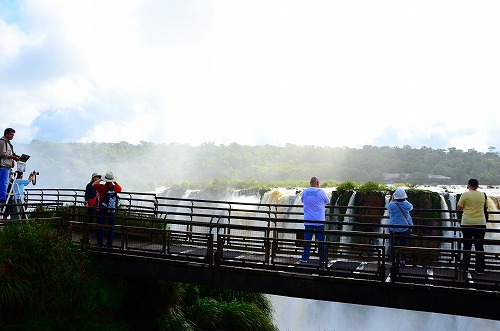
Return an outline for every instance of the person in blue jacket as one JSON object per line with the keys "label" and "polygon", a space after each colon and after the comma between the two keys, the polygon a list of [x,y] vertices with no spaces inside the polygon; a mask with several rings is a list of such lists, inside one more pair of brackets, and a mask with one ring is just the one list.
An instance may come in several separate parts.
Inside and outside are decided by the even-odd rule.
{"label": "person in blue jacket", "polygon": [[[408,196],[403,188],[397,188],[392,197],[389,203],[388,208],[390,216],[389,225],[389,230],[392,235],[391,246],[391,257],[394,257],[395,251],[394,246],[406,246],[408,238],[411,233],[411,226],[413,226],[413,222],[409,212],[413,210],[413,206],[407,199]],[[400,267],[406,267],[406,255],[403,251],[399,263]]]}
{"label": "person in blue jacket", "polygon": [[21,219],[25,210],[24,202],[25,196],[25,186],[30,183],[34,183],[35,177],[36,176],[34,172],[30,173],[28,179],[23,179],[23,171],[16,171],[16,179],[13,185],[12,195],[11,199],[11,203],[13,203],[13,214],[10,219]]}

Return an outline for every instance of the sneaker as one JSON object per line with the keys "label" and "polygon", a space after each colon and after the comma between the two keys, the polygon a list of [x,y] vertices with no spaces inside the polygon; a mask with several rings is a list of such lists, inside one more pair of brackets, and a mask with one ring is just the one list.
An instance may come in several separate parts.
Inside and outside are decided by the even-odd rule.
{"label": "sneaker", "polygon": [[300,260],[299,262],[302,264],[309,262],[306,260]]}
{"label": "sneaker", "polygon": [[479,275],[484,275],[484,271],[481,271],[475,270],[476,274]]}
{"label": "sneaker", "polygon": [[399,266],[400,268],[404,268],[406,266],[405,261],[400,261]]}

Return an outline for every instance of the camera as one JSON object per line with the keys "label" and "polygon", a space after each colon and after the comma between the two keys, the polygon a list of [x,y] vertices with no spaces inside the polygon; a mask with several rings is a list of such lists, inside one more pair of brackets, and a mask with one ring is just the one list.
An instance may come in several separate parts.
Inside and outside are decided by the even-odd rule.
{"label": "camera", "polygon": [[37,177],[39,174],[39,172],[38,172],[34,170],[35,171],[33,171],[30,173],[30,177],[33,179],[31,180],[33,185],[36,185]]}

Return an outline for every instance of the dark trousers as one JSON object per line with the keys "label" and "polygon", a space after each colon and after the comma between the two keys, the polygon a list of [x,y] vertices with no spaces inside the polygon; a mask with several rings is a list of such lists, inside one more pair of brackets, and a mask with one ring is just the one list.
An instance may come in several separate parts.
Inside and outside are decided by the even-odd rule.
{"label": "dark trousers", "polygon": [[[407,246],[408,239],[409,235],[409,231],[407,228],[407,230],[399,232],[393,231],[391,231],[390,250],[391,258],[396,258],[395,253],[395,246]],[[406,253],[403,252],[401,255],[401,260],[406,260]]]}
{"label": "dark trousers", "polygon": [[326,259],[326,251],[324,241],[325,238],[324,233],[324,225],[313,226],[311,225],[305,225],[304,240],[304,250],[302,256],[302,261],[308,261],[310,255],[311,243],[314,234],[316,239],[319,243],[318,249],[320,256],[320,261],[325,263]]}
{"label": "dark trousers", "polygon": [[112,247],[114,238],[114,228],[116,217],[116,213],[108,213],[106,208],[100,208],[99,211],[97,220],[98,226],[97,224],[96,236],[97,246],[103,246],[104,232],[104,228],[99,226],[105,224],[109,226],[107,229],[107,240],[106,247]]}
{"label": "dark trousers", "polygon": [[461,261],[461,270],[467,271],[469,267],[471,254],[472,245],[474,244],[476,253],[475,254],[476,259],[475,270],[479,272],[484,272],[485,263],[483,242],[484,240],[486,229],[486,225],[482,226],[476,225],[478,226],[462,226],[463,244],[463,257]]}
{"label": "dark trousers", "polygon": [[87,244],[91,243],[90,242],[90,231],[89,224],[91,224],[95,223],[97,212],[95,207],[87,207],[87,215],[83,223],[83,234],[82,243]]}

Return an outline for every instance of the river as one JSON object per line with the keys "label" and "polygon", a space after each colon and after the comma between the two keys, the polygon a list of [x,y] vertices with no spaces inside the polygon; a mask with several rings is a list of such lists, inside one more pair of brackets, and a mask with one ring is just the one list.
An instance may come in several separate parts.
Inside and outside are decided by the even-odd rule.
{"label": "river", "polygon": [[406,331],[438,331],[442,330],[465,331],[481,331],[500,330],[500,321],[489,320],[451,315],[386,308],[304,299],[270,295],[274,310],[275,323],[281,331]]}

